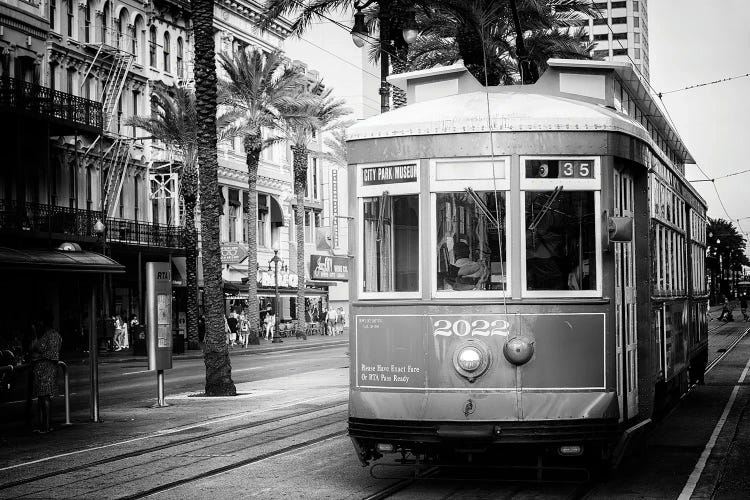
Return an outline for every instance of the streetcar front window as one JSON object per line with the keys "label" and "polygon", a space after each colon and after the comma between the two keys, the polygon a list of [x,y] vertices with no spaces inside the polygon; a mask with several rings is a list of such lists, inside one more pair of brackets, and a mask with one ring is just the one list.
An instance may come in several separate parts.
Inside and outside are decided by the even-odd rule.
{"label": "streetcar front window", "polygon": [[363,292],[415,292],[419,290],[419,198],[417,194],[392,196],[385,193],[381,196],[363,198],[364,233],[362,266],[364,279]]}
{"label": "streetcar front window", "polygon": [[436,194],[437,291],[498,290],[506,290],[507,262],[507,255],[505,233],[506,209],[505,192],[501,191],[494,192],[490,191],[477,192],[468,189],[460,192],[441,192]]}
{"label": "streetcar front window", "polygon": [[596,290],[597,285],[596,274],[596,226],[595,195],[594,191],[564,191],[561,186],[555,190],[535,191],[525,191],[526,249],[526,289],[531,290]]}

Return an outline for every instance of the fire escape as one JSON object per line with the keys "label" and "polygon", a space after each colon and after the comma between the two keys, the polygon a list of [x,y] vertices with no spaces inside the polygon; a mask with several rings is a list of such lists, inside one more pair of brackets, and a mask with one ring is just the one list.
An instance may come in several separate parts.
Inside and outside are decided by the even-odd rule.
{"label": "fire escape", "polygon": [[85,44],[95,55],[82,81],[86,82],[92,71],[98,71],[103,77],[103,85],[97,99],[102,103],[103,123],[103,134],[98,136],[87,149],[84,155],[85,158],[98,144],[102,147],[107,144],[101,158],[103,175],[101,208],[103,215],[107,218],[113,218],[119,203],[123,184],[128,172],[128,168],[131,157],[134,139],[120,134],[117,120],[119,111],[118,107],[126,81],[134,63],[135,55],[131,50],[137,49],[132,37],[124,34],[116,19],[112,18],[107,25],[118,27],[114,29],[102,29],[97,35],[99,40]]}

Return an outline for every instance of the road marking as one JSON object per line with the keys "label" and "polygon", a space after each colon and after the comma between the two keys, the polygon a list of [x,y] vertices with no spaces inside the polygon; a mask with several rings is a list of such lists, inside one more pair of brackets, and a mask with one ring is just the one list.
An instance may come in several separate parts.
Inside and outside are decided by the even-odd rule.
{"label": "road marking", "polygon": [[131,375],[135,374],[148,373],[153,371],[155,370],[142,370],[140,371],[130,372],[122,373],[121,375],[125,376],[126,375]]}
{"label": "road marking", "polygon": [[[69,452],[0,468],[0,472],[26,466],[70,456],[136,442],[156,437],[161,437],[195,428],[242,418],[258,413],[264,413],[270,410],[281,409],[300,404],[308,403],[325,399],[330,399],[331,394],[323,396],[294,401],[284,404],[261,410],[256,410],[218,418],[184,426],[156,431],[149,435],[94,447]],[[344,393],[348,394],[348,390]]]}
{"label": "road marking", "polygon": [[677,500],[690,500],[705,467],[708,459],[733,406],[740,388],[750,370],[750,359],[749,359],[733,390],[721,416],[693,471],[687,481],[681,493]]}

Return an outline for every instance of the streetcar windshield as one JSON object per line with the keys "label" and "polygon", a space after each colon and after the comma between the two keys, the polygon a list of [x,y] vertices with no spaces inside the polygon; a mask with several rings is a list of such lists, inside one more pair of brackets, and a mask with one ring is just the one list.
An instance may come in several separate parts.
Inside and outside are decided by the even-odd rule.
{"label": "streetcar windshield", "polygon": [[596,240],[595,193],[591,191],[566,191],[559,188],[547,191],[529,191],[525,192],[526,238],[526,286],[528,290],[595,290],[597,285],[596,280]]}
{"label": "streetcar windshield", "polygon": [[386,192],[381,196],[363,198],[364,231],[363,264],[363,292],[414,292],[419,290],[419,203],[417,194],[409,195],[391,196]]}
{"label": "streetcar windshield", "polygon": [[475,192],[469,189],[459,192],[441,192],[436,194],[437,291],[455,290],[459,291],[474,290],[506,290],[507,252],[505,246],[505,193],[501,191],[497,192]]}

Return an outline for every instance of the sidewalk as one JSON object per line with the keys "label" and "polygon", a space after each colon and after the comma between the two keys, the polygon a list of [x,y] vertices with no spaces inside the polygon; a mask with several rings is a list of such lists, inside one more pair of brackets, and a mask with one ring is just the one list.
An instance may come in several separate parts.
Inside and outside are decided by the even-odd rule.
{"label": "sidewalk", "polygon": [[[279,343],[273,343],[262,338],[259,345],[251,345],[246,348],[239,346],[229,347],[230,356],[245,355],[319,348],[328,346],[345,345],[349,344],[349,328],[345,327],[342,335],[333,336],[321,335],[308,336],[306,340],[293,337],[283,337]],[[120,363],[147,360],[147,355],[134,355],[132,349],[113,352],[100,353],[98,357],[99,363]],[[202,359],[204,354],[202,350],[187,350],[182,354],[173,354],[173,360],[192,359]],[[80,353],[70,353],[63,357],[63,361],[70,362],[80,361],[85,363],[88,359],[88,354]]]}

